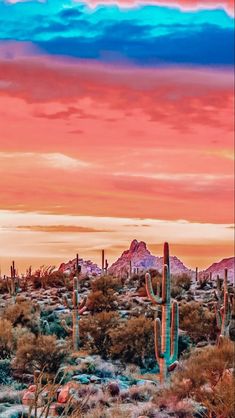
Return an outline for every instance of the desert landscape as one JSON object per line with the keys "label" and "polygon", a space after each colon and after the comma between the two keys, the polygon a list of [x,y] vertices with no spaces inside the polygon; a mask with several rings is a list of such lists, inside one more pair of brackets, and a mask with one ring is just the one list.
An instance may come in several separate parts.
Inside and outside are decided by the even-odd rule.
{"label": "desert landscape", "polygon": [[235,418],[235,294],[234,221],[234,0],[0,0],[0,418]]}
{"label": "desert landscape", "polygon": [[29,268],[26,275],[18,275],[13,261],[10,276],[1,277],[0,284],[0,382],[1,386],[0,403],[0,417],[122,417],[138,418],[143,417],[155,418],[176,417],[232,417],[234,409],[234,345],[235,341],[234,258],[223,260],[203,271],[187,269],[177,257],[170,256],[168,243],[164,243],[164,255],[157,257],[150,253],[145,243],[133,240],[129,247],[109,268],[104,249],[101,253],[101,267],[78,256],[67,263],[63,263],[57,269],[45,267],[34,272]]}

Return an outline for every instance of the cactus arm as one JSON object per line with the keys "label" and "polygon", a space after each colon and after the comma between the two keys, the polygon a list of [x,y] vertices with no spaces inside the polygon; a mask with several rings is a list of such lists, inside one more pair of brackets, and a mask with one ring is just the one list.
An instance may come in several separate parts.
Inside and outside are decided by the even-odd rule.
{"label": "cactus arm", "polygon": [[85,307],[87,301],[87,297],[84,297],[84,298],[81,302],[79,306],[80,310],[81,309],[84,307]]}
{"label": "cactus arm", "polygon": [[63,298],[64,305],[69,309],[71,309],[71,306],[69,301],[67,295],[64,295]]}
{"label": "cactus arm", "polygon": [[174,301],[172,306],[171,319],[171,349],[170,364],[175,362],[176,360],[177,362],[178,354],[178,338],[179,318],[179,314],[178,303],[175,301]]}
{"label": "cactus arm", "polygon": [[164,355],[161,350],[161,322],[159,318],[156,318],[154,321],[154,336],[155,348],[155,352],[158,363],[160,363],[160,360],[164,358]]}
{"label": "cactus arm", "polygon": [[61,325],[68,334],[72,334],[72,330],[73,331],[71,327],[68,326],[65,320],[62,320],[61,323]]}
{"label": "cactus arm", "polygon": [[145,277],[146,289],[147,294],[149,299],[153,302],[152,303],[161,305],[162,303],[162,298],[161,298],[156,294],[155,296],[152,285],[151,277],[149,273],[146,273]]}
{"label": "cactus arm", "polygon": [[222,318],[223,318],[222,323],[222,327],[221,334],[224,335],[225,335],[226,329],[229,324],[230,316],[230,309],[229,302],[228,293],[227,291],[224,295],[224,305],[222,309],[221,307],[222,315],[223,315]]}
{"label": "cactus arm", "polygon": [[217,327],[220,331],[222,327],[222,318],[221,313],[219,308],[219,304],[217,302],[217,305],[215,307],[215,314]]}
{"label": "cactus arm", "polygon": [[79,297],[78,292],[79,291],[75,290],[74,289],[72,298],[73,304],[73,309],[78,309],[79,301]]}
{"label": "cactus arm", "polygon": [[[232,310],[231,319],[229,325],[229,336],[231,341],[235,342],[235,294],[234,292],[232,303]],[[234,290],[235,292],[235,289]]]}

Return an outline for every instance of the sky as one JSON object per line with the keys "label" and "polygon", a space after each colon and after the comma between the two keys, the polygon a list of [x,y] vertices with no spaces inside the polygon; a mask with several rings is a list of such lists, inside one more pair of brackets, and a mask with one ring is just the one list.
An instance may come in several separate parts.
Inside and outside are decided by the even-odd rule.
{"label": "sky", "polygon": [[56,265],[73,258],[77,252],[83,257],[101,264],[101,248],[105,249],[108,260],[112,262],[128,247],[132,239],[145,240],[153,254],[161,255],[163,241],[169,241],[172,255],[176,255],[189,267],[202,269],[219,260],[233,255],[234,219],[234,156],[233,141],[234,119],[233,115],[234,59],[234,1],[158,0],[94,0],[0,1],[0,263],[2,273],[7,274],[12,258],[22,272],[29,266]]}

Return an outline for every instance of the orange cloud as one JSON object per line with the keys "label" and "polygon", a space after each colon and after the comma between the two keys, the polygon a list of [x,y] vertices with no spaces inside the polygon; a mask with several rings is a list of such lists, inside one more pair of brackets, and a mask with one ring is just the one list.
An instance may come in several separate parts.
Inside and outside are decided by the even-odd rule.
{"label": "orange cloud", "polygon": [[90,233],[107,232],[111,232],[111,231],[93,228],[80,226],[70,225],[23,225],[16,228],[19,230],[26,230],[37,232],[47,232],[52,233],[50,232],[67,233]]}

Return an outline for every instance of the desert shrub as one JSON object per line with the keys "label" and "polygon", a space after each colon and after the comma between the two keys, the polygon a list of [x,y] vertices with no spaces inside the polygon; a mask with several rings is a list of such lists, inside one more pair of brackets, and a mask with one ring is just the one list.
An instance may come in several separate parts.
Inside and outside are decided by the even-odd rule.
{"label": "desert shrub", "polygon": [[48,335],[56,335],[58,339],[59,338],[65,338],[67,335],[67,333],[62,325],[61,326],[62,321],[62,317],[57,316],[54,311],[47,310],[49,311],[43,311],[41,312],[40,321],[40,328],[42,333]]}
{"label": "desert shrub", "polygon": [[101,312],[87,318],[82,318],[80,321],[80,333],[82,341],[87,345],[90,350],[94,353],[100,354],[104,358],[106,358],[108,354],[111,342],[110,335],[111,330],[117,327],[119,319],[119,315],[117,313],[109,312]]}
{"label": "desert shrub", "polygon": [[154,352],[154,341],[153,322],[149,319],[143,316],[135,318],[132,318],[121,323],[109,333],[111,339],[110,354],[113,358],[118,358],[125,362],[135,363],[140,366],[148,368],[156,364]]}
{"label": "desert shrub", "polygon": [[187,303],[185,302],[181,303],[179,311],[180,323],[180,328],[188,333],[194,343],[204,340],[216,339],[215,328],[214,324],[215,322],[215,316],[214,312],[211,312],[208,308],[203,306],[203,304],[198,302],[193,301]]}
{"label": "desert shrub", "polygon": [[189,336],[187,335],[179,335],[178,344],[178,352],[179,357],[184,353],[189,352],[190,349],[192,345],[192,342]]}
{"label": "desert shrub", "polygon": [[99,290],[90,292],[89,297],[88,295],[87,306],[89,311],[93,313],[95,313],[105,311],[111,311],[117,309],[118,304],[117,301],[117,297],[113,289],[108,289],[105,294]]}
{"label": "desert shrub", "polygon": [[93,281],[91,284],[92,291],[90,292],[87,303],[88,308],[92,313],[97,312],[115,310],[118,305],[117,300],[117,296],[116,292],[121,289],[122,285],[120,279],[109,276],[101,276]]}
{"label": "desert shrub", "polygon": [[188,291],[190,289],[191,285],[191,277],[186,273],[182,273],[182,274],[177,276],[174,278],[175,282],[175,284],[183,289],[183,290]]}
{"label": "desert shrub", "polygon": [[14,327],[18,325],[29,328],[32,332],[39,333],[39,307],[35,304],[29,301],[19,301],[14,304],[7,306],[3,314],[3,318],[4,318],[11,322]]}
{"label": "desert shrub", "polygon": [[16,355],[14,360],[12,364],[14,369],[18,374],[25,373],[32,373],[32,371],[37,370],[43,371],[50,374],[56,373],[59,368],[61,364],[66,358],[66,347],[59,345],[58,341],[55,336],[47,336],[43,335],[35,336],[34,333],[26,336],[22,336],[18,341]]}
{"label": "desert shrub", "polygon": [[59,271],[52,271],[54,270],[54,266],[46,266],[48,267],[43,266],[35,272],[34,273],[34,274],[30,276],[30,280],[33,285],[35,289],[42,288],[46,289],[48,287],[62,287],[66,285],[67,281],[66,275],[63,272]]}
{"label": "desert shrub", "polygon": [[11,360],[6,358],[1,360],[0,361],[0,385],[6,385],[11,383]]}
{"label": "desert shrub", "polygon": [[207,276],[203,275],[204,276],[199,276],[199,279],[197,283],[197,287],[200,289],[204,289],[209,283],[210,282],[210,278],[207,274]]}
{"label": "desert shrub", "polygon": [[232,418],[235,406],[234,393],[234,379],[232,376],[232,370],[234,358],[234,348],[231,342],[228,340],[219,346],[209,346],[200,350],[196,349],[189,358],[182,365],[181,370],[177,371],[173,374],[171,385],[169,391],[169,395],[173,395],[179,400],[191,398],[205,405],[212,417]]}
{"label": "desert shrub", "polygon": [[12,325],[10,321],[6,319],[0,319],[0,359],[4,359],[8,358],[12,355],[14,348],[13,329]]}
{"label": "desert shrub", "polygon": [[171,296],[174,298],[178,297],[176,296],[181,296],[185,291],[189,291],[189,290],[191,286],[191,278],[188,274],[184,273],[181,274],[176,276],[173,276],[171,279]]}
{"label": "desert shrub", "polygon": [[0,294],[3,294],[8,292],[7,284],[6,279],[2,278],[0,278]]}
{"label": "desert shrub", "polygon": [[91,287],[93,291],[100,291],[104,294],[107,294],[109,289],[116,291],[120,290],[122,287],[121,279],[110,276],[101,276],[91,282]]}

